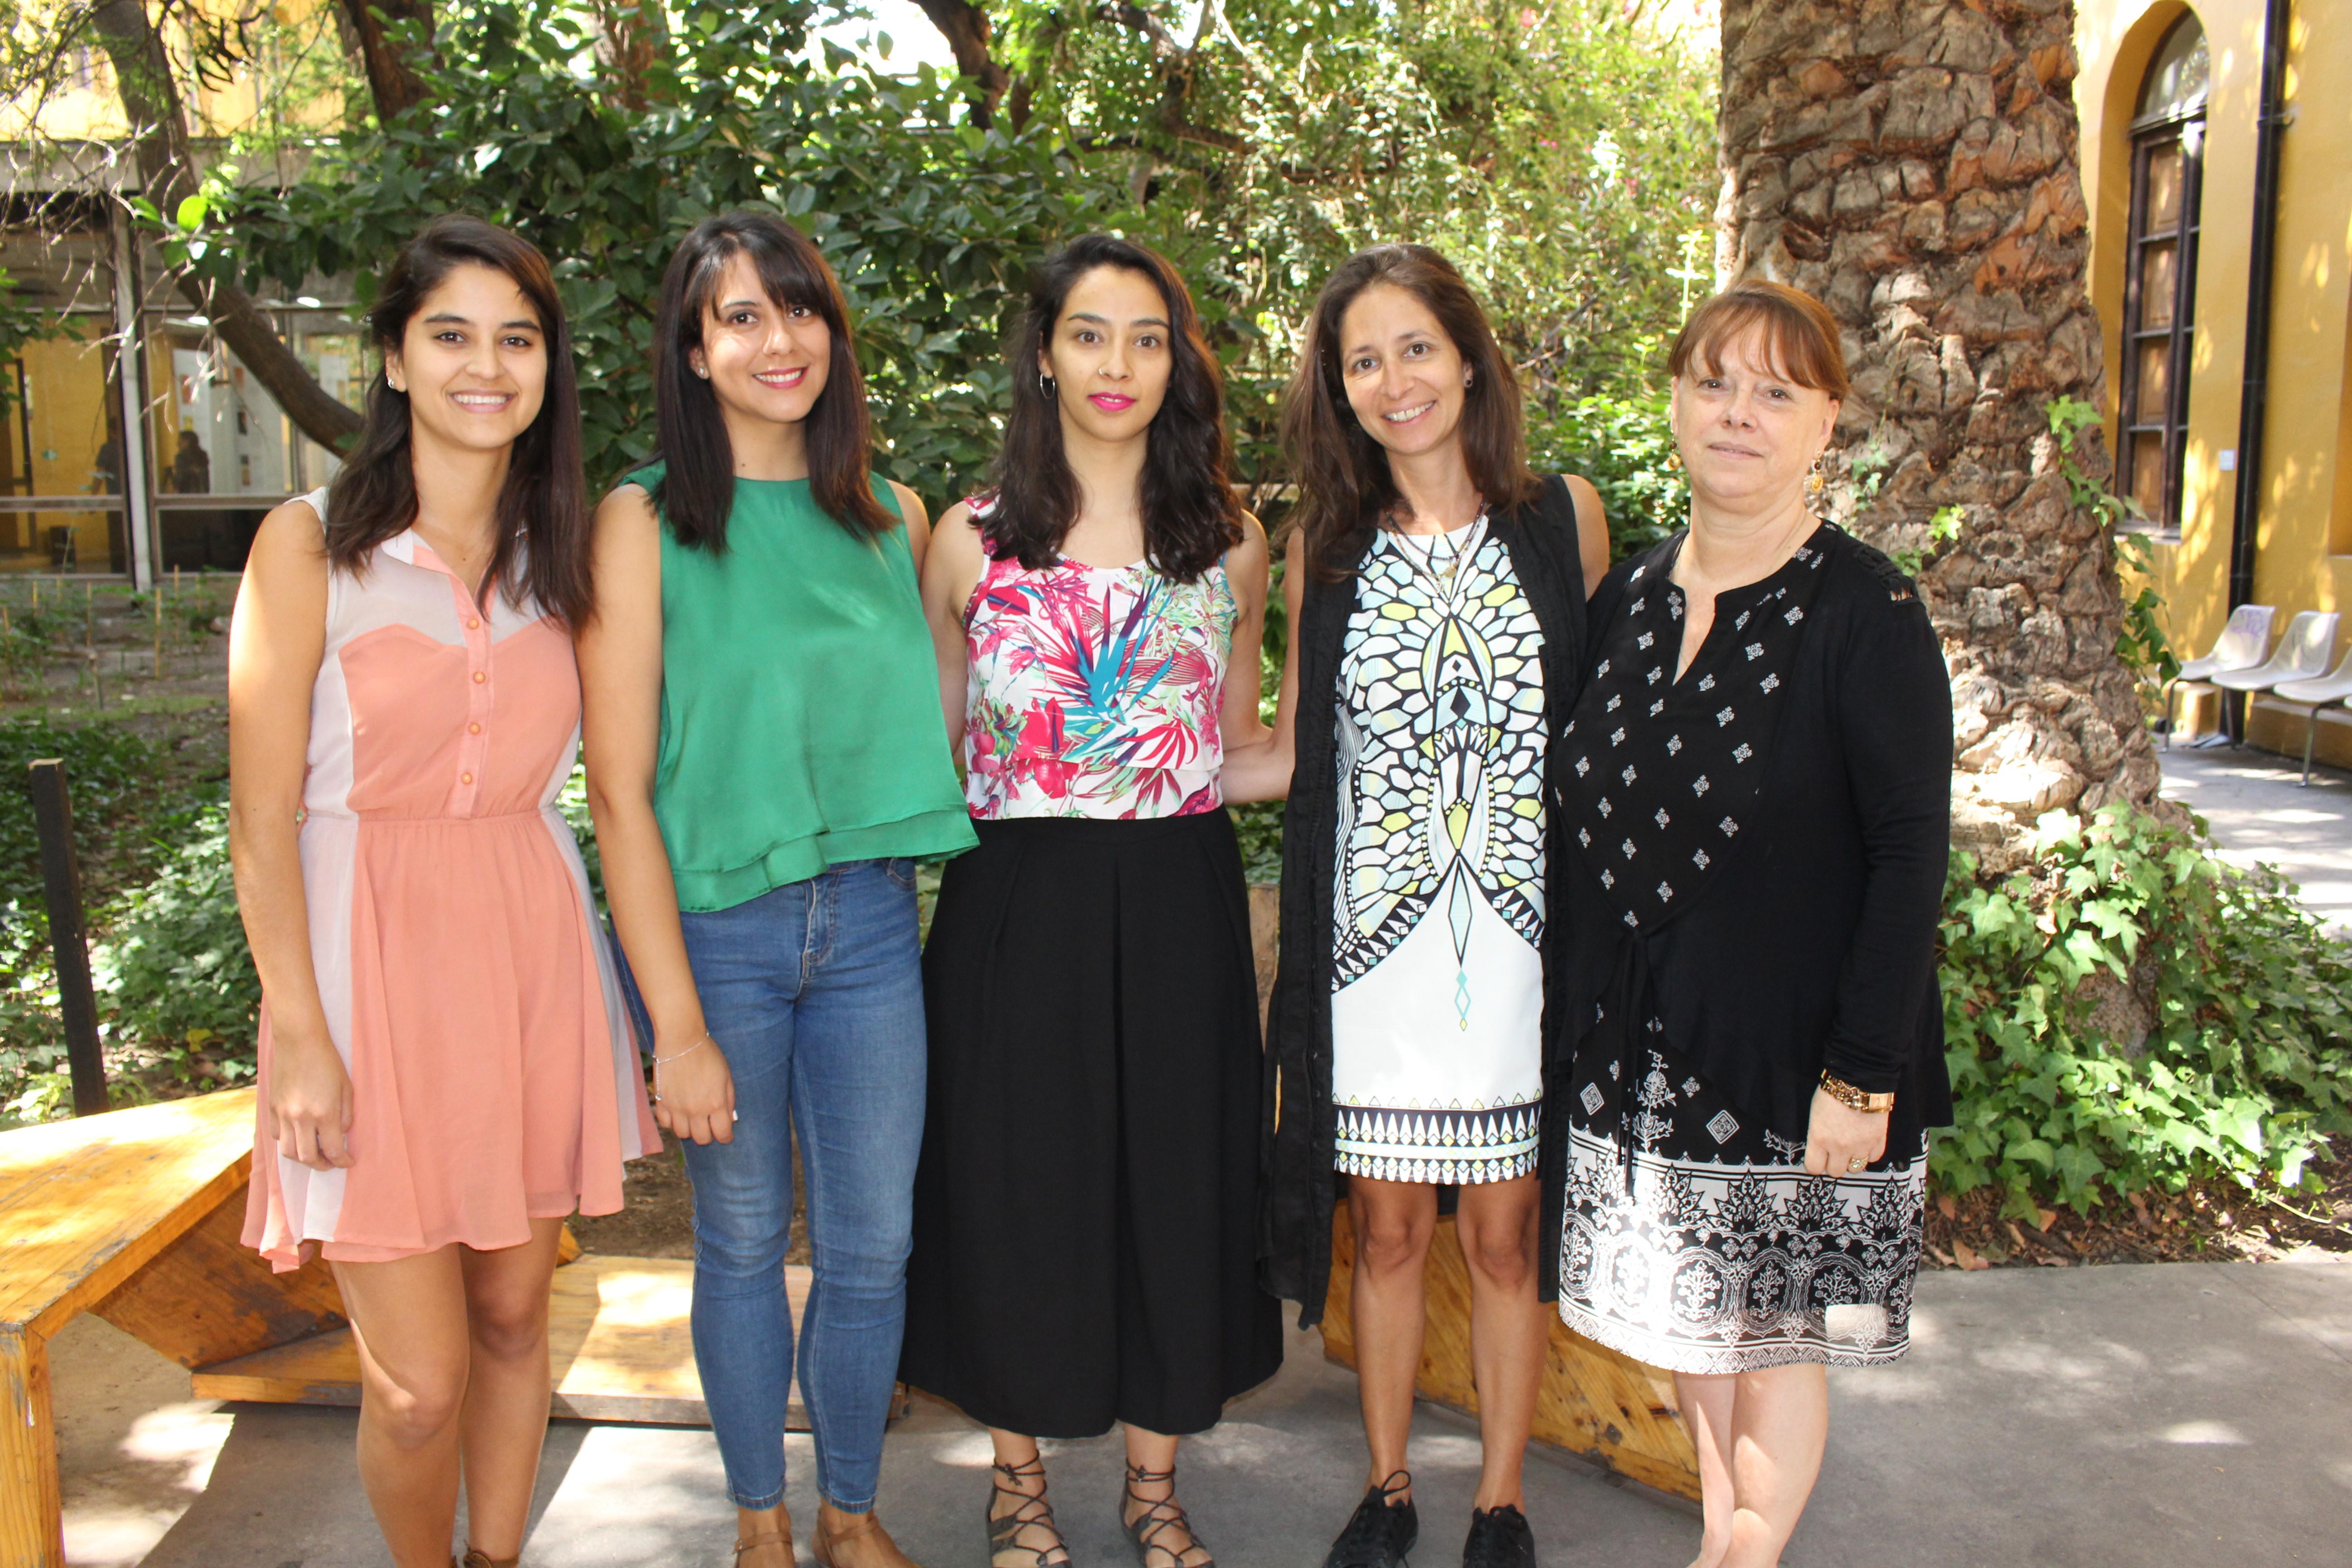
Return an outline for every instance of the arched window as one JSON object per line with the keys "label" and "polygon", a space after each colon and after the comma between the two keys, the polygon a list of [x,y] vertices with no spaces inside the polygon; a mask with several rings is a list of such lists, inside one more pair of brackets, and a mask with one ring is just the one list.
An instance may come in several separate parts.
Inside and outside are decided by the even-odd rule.
{"label": "arched window", "polygon": [[2122,365],[2119,479],[2149,522],[2169,531],[2179,526],[2204,121],[2210,72],[2207,37],[2193,12],[2182,15],[2162,39],[2146,73],[2130,132],[2133,146]]}

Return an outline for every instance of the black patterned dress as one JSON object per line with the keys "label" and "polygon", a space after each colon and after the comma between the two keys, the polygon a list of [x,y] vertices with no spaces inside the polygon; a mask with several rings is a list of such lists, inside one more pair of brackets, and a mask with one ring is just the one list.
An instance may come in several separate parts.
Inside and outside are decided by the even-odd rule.
{"label": "black patterned dress", "polygon": [[[1738,1102],[1696,1062],[1662,1001],[1687,971],[1653,974],[1653,940],[1718,889],[1727,865],[1775,853],[1767,784],[1826,566],[1855,547],[1826,524],[1783,568],[1759,583],[1719,595],[1710,635],[1678,680],[1684,593],[1669,580],[1679,538],[1630,567],[1606,624],[1596,622],[1593,672],[1563,733],[1563,807],[1584,867],[1618,923],[1613,976],[1592,1005],[1563,1088],[1569,1123],[1559,1286],[1561,1318],[1578,1332],[1655,1366],[1689,1373],[1729,1373],[1805,1361],[1850,1365],[1890,1361],[1906,1350],[1913,1287],[1921,1255],[1926,1146],[1915,1123],[1874,1167],[1818,1177],[1803,1172],[1805,1084],[1773,1105]],[[1718,1042],[1741,1031],[1737,998],[1686,1026]],[[1751,1025],[1758,1039],[1788,1025],[1759,1016]],[[1820,963],[1844,961],[1825,928]],[[1760,904],[1745,920],[1770,923],[1776,911]]]}

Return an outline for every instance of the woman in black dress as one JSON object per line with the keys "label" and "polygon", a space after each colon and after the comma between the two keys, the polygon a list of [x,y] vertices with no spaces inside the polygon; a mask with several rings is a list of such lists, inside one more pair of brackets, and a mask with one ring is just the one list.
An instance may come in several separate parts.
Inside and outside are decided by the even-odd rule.
{"label": "woman in black dress", "polygon": [[1571,945],[1563,1002],[1574,1053],[1546,1109],[1567,1124],[1559,1309],[1574,1331],[1674,1373],[1701,1463],[1705,1528],[1696,1568],[1770,1568],[1794,1528],[1817,1475],[1828,1425],[1824,1365],[1874,1365],[1904,1353],[1921,1245],[1927,1129],[1950,1120],[1934,952],[1948,848],[1952,708],[1938,641],[1914,584],[1886,557],[1811,514],[1807,476],[1830,437],[1847,386],[1836,324],[1820,303],[1782,285],[1749,280],[1701,307],[1673,349],[1673,419],[1693,493],[1688,529],[1611,573],[1592,600],[1591,673],[1553,752],[1571,850],[1556,872],[1557,916],[1591,938]]}

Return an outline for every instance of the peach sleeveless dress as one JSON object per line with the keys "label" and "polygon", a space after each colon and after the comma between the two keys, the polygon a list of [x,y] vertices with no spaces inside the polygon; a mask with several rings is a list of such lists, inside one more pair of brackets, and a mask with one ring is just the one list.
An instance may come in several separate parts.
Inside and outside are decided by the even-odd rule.
{"label": "peach sleeveless dress", "polygon": [[[526,1242],[529,1218],[616,1212],[622,1205],[622,1161],[659,1147],[635,1050],[575,839],[555,805],[576,756],[581,695],[571,639],[560,625],[497,594],[486,612],[413,530],[379,546],[364,576],[336,571],[330,579],[326,648],[314,688],[299,851],[316,973],[332,1038],[353,1080],[352,1165],[323,1173],[279,1156],[268,1094],[273,1053],[266,1008],[259,1046],[261,1098],[244,1238],[282,1272],[317,1249],[331,1261],[384,1261],[458,1243],[488,1250]],[[326,490],[301,498],[324,518]]]}

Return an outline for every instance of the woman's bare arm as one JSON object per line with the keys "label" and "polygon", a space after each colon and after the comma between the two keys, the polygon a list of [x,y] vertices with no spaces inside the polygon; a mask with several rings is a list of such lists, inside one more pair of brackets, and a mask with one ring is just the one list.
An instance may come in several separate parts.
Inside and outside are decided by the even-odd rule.
{"label": "woman's bare arm", "polygon": [[1244,513],[1244,540],[1227,551],[1223,564],[1237,605],[1219,719],[1221,746],[1228,752],[1264,745],[1273,732],[1260,716],[1260,679],[1261,654],[1270,574],[1269,551],[1263,527],[1254,515]]}
{"label": "woman's bare arm", "polygon": [[906,528],[909,551],[919,577],[923,570],[931,531],[925,504],[912,489],[896,481],[889,481],[899,506],[900,513]]}
{"label": "woman's bare arm", "polygon": [[951,755],[961,758],[966,720],[968,656],[963,614],[986,563],[979,529],[972,524],[970,508],[960,502],[942,513],[922,573],[922,595],[926,620],[930,631],[939,674],[940,700]]}
{"label": "woman's bare arm", "polygon": [[1588,600],[1596,591],[1610,566],[1611,543],[1604,505],[1596,487],[1583,476],[1563,475],[1573,501],[1585,594]]}
{"label": "woman's bare arm", "polygon": [[656,1121],[673,1135],[700,1143],[732,1142],[732,1077],[721,1047],[710,1041],[686,950],[672,870],[653,807],[663,670],[659,520],[644,490],[628,485],[609,495],[596,511],[594,549],[595,616],[577,635],[587,789],[614,924],[653,1025]]}
{"label": "woman's bare arm", "polygon": [[255,539],[237,594],[229,638],[230,848],[239,910],[262,986],[270,1027],[272,1058],[266,1087],[280,1153],[320,1171],[352,1163],[347,1138],[352,1118],[352,1084],[331,1037],[314,968],[299,848],[299,825],[307,767],[313,689],[324,654],[330,574],[320,517],[307,502],[292,500],[271,510]]}
{"label": "woman's bare arm", "polygon": [[1296,717],[1298,691],[1297,664],[1300,637],[1300,613],[1306,573],[1303,535],[1294,530],[1286,547],[1284,591],[1288,635],[1274,726],[1258,740],[1244,747],[1228,749],[1220,780],[1223,795],[1229,805],[1286,797],[1296,755]]}

